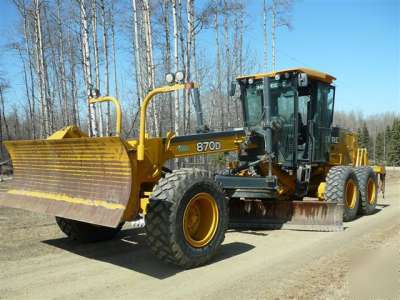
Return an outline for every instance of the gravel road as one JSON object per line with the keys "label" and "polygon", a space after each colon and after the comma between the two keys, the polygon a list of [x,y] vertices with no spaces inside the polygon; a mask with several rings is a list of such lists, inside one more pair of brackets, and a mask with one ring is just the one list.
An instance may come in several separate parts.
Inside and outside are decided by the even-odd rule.
{"label": "gravel road", "polygon": [[141,230],[126,228],[115,241],[85,245],[69,242],[59,230],[52,217],[1,207],[0,212],[0,299],[117,299],[121,298],[140,299],[349,299],[400,299],[400,172],[392,171],[388,176],[386,199],[380,197],[378,209],[375,214],[345,224],[345,231],[333,233],[289,231],[229,231],[221,250],[215,259],[206,266],[186,271],[161,263],[152,256],[144,241],[144,234]]}

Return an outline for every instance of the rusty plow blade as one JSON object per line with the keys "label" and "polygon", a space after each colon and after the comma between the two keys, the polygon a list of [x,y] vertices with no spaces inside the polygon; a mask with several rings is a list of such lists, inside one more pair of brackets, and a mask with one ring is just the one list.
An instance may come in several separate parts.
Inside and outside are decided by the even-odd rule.
{"label": "rusty plow blade", "polygon": [[132,182],[132,168],[125,145],[119,137],[103,137],[101,138],[72,138],[56,140],[9,141],[5,143],[13,163],[14,173],[13,179],[7,183],[6,188],[0,189],[0,205],[28,210],[110,227],[116,227],[120,223],[130,198]]}
{"label": "rusty plow blade", "polygon": [[296,230],[317,231],[343,231],[343,204],[331,202],[317,201],[282,201],[276,200],[274,201],[263,202],[263,206],[265,207],[264,214],[256,213],[252,215],[243,215],[239,217],[235,217],[231,218],[230,225],[231,228],[249,228],[282,229]]}

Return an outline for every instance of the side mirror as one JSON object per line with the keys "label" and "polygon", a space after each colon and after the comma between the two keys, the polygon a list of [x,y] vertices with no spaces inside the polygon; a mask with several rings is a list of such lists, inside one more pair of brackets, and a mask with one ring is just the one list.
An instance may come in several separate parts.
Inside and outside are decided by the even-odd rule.
{"label": "side mirror", "polygon": [[299,73],[298,76],[298,86],[300,87],[304,87],[308,86],[308,77],[306,73]]}
{"label": "side mirror", "polygon": [[230,87],[229,94],[231,97],[235,96],[236,92],[236,89],[237,85],[235,81],[232,81]]}

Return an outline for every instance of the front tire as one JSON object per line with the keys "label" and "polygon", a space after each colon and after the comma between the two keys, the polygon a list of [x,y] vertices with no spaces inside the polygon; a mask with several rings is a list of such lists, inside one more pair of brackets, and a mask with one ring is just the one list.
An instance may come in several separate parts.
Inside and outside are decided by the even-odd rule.
{"label": "front tire", "polygon": [[224,239],[228,221],[228,210],[225,196],[222,189],[213,179],[209,172],[196,169],[180,169],[168,174],[154,187],[149,203],[148,210],[146,217],[146,225],[147,241],[153,253],[160,259],[166,262],[174,264],[184,268],[193,268],[204,264],[210,260],[218,250]]}
{"label": "front tire", "polygon": [[120,224],[117,228],[112,228],[103,226],[95,225],[88,223],[78,221],[64,218],[60,217],[56,217],[56,222],[59,227],[64,234],[66,234],[69,239],[85,243],[103,241],[110,240],[114,238],[119,232],[124,224]]}
{"label": "front tire", "polygon": [[335,202],[340,203],[344,205],[343,221],[350,221],[356,218],[359,206],[359,196],[358,181],[356,175],[354,171],[351,167],[345,166],[337,166],[331,168],[328,173],[326,177],[326,184],[327,188],[326,195],[326,200],[330,202]]}

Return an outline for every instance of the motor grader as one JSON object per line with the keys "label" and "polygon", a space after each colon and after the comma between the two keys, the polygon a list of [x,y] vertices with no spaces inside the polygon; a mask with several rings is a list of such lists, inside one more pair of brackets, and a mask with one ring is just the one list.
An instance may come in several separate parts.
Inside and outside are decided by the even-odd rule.
{"label": "motor grader", "polygon": [[[75,126],[63,128],[44,140],[6,141],[5,145],[13,163],[14,179],[1,188],[0,205],[31,210],[56,216],[56,223],[70,239],[86,242],[106,240],[115,237],[124,223],[144,217],[146,238],[152,252],[164,261],[188,268],[206,264],[219,249],[228,228],[282,228],[306,230],[334,231],[343,229],[343,221],[351,221],[358,214],[374,213],[379,188],[383,189],[385,170],[380,166],[369,167],[366,150],[358,147],[356,134],[332,126],[335,92],[334,77],[324,73],[304,68],[295,68],[281,71],[239,77],[232,86],[232,96],[239,97],[243,110],[243,128],[219,132],[210,130],[203,124],[200,98],[196,84],[177,82],[170,73],[168,85],[151,90],[143,100],[140,110],[139,138],[125,140],[120,137],[121,125],[121,108],[117,99],[110,97],[91,96],[88,101],[92,104],[109,101],[115,105],[116,117],[115,137],[90,137]],[[192,89],[199,133],[179,137],[169,131],[165,137],[150,137],[146,131],[147,108],[156,95],[173,92],[182,89]],[[183,168],[172,170],[165,167],[167,161],[178,158],[229,152],[236,154],[227,164],[226,168],[217,174],[198,169]]]}

